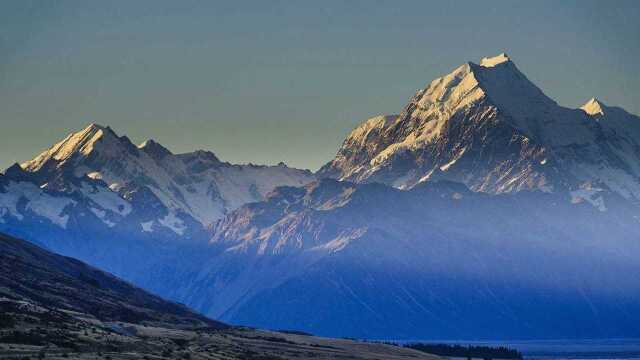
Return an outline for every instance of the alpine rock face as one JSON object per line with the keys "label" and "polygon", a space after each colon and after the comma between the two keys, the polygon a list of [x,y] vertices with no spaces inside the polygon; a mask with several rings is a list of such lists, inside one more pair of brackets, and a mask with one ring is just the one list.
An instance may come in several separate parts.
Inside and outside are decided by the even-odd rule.
{"label": "alpine rock face", "polygon": [[444,179],[463,183],[473,190],[495,194],[525,190],[558,191],[573,191],[580,194],[609,190],[635,202],[640,201],[640,118],[615,107],[608,107],[593,98],[579,110],[561,107],[527,79],[504,53],[495,57],[483,59],[480,64],[466,63],[447,75],[433,81],[424,89],[418,91],[399,115],[372,118],[360,125],[347,137],[335,158],[319,171],[322,176],[358,182],[380,182],[402,189],[409,189],[423,182]]}
{"label": "alpine rock face", "polygon": [[220,161],[213,153],[203,150],[176,155],[151,139],[136,147],[126,136],[119,136],[108,127],[92,124],[81,131],[71,134],[32,160],[10,167],[0,178],[0,229],[13,235],[27,237],[58,252],[85,260],[126,277],[138,261],[132,261],[132,257],[164,247],[188,247],[206,240],[206,228],[230,211],[246,203],[261,200],[278,185],[302,186],[315,178],[310,171],[290,168],[282,164],[275,166],[235,165]]}

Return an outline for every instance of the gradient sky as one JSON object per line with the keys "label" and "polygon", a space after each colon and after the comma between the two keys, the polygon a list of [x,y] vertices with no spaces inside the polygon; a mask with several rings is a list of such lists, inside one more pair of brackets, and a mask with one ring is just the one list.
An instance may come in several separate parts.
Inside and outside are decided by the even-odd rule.
{"label": "gradient sky", "polygon": [[127,134],[136,144],[152,137],[176,153],[207,148],[226,161],[274,164],[282,160],[291,166],[315,169],[332,157],[346,134],[362,120],[380,113],[398,113],[413,92],[461,64],[506,51],[521,70],[545,92],[564,106],[578,107],[592,96],[640,115],[640,1],[496,1],[341,1],[225,1],[15,1],[0,1],[0,169],[32,157],[69,133],[94,122],[110,126],[119,134]]}

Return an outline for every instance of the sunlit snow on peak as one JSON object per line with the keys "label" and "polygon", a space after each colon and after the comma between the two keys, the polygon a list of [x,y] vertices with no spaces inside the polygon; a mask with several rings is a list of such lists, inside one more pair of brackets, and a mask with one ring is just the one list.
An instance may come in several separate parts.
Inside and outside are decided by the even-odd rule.
{"label": "sunlit snow on peak", "polygon": [[584,104],[581,108],[583,111],[590,115],[604,115],[604,109],[603,111],[604,105],[599,100],[595,98],[591,98],[588,102]]}
{"label": "sunlit snow on peak", "polygon": [[487,58],[483,58],[480,65],[484,67],[493,67],[499,64],[504,63],[510,61],[510,58],[504,53],[502,53],[498,55],[493,57]]}

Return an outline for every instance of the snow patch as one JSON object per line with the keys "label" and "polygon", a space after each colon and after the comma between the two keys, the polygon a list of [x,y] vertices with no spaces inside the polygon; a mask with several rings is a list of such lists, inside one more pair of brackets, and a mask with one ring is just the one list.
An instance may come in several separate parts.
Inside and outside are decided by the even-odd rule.
{"label": "snow patch", "polygon": [[449,162],[441,166],[440,165],[440,170],[445,171],[446,171],[453,165],[463,156],[466,151],[466,147],[463,148],[457,152]]}
{"label": "snow patch", "polygon": [[142,231],[145,232],[153,232],[153,225],[154,221],[152,220],[150,221],[141,223]]}
{"label": "snow patch", "polygon": [[100,186],[92,186],[84,182],[82,182],[81,192],[87,197],[102,208],[113,212],[122,216],[127,216],[132,211],[132,207],[130,203],[123,199],[116,193]]}
{"label": "snow patch", "polygon": [[68,215],[61,215],[63,211],[67,206],[76,204],[76,202],[70,199],[49,195],[37,186],[31,183],[23,182],[10,182],[5,189],[6,193],[0,193],[0,214],[2,218],[11,215],[20,220],[24,219],[24,214],[20,213],[17,207],[20,200],[24,198],[28,201],[25,206],[25,210],[29,210],[40,216],[46,218],[62,228],[66,229],[67,224],[69,217]]}
{"label": "snow patch", "polygon": [[498,55],[493,57],[487,58],[483,58],[481,61],[480,65],[484,67],[493,67],[500,64],[510,61],[510,58],[504,53],[502,53]]}
{"label": "snow patch", "polygon": [[367,232],[367,228],[360,228],[352,231],[346,232],[341,234],[334,239],[324,244],[311,248],[311,250],[324,250],[333,253],[339,252],[345,248],[354,240],[362,236]]}
{"label": "snow patch", "polygon": [[91,207],[90,210],[93,213],[104,223],[109,227],[113,227],[117,224],[108,219],[107,216],[107,212],[103,210]]}
{"label": "snow patch", "polygon": [[183,221],[177,217],[175,213],[169,212],[163,219],[159,219],[159,223],[166,227],[170,229],[174,232],[179,235],[184,235],[186,227]]}
{"label": "snow patch", "polygon": [[593,188],[586,188],[577,190],[571,192],[571,198],[572,203],[579,203],[583,201],[583,200],[588,202],[602,212],[607,210],[603,197],[599,193],[603,189]]}

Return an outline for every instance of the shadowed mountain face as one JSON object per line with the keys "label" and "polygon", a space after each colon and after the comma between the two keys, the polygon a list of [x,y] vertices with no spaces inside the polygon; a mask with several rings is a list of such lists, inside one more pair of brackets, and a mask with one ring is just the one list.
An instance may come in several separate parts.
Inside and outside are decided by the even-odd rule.
{"label": "shadowed mountain face", "polygon": [[74,259],[54,254],[27,242],[0,234],[0,296],[5,301],[10,301],[15,303],[26,302],[45,308],[90,315],[101,321],[158,324],[180,327],[201,327],[226,328],[224,324],[217,322],[191,311],[185,307],[162,299],[106,273]]}
{"label": "shadowed mountain face", "polygon": [[638,235],[640,227],[631,210],[635,208],[614,194],[608,194],[606,200],[618,205],[603,213],[586,202],[572,203],[570,194],[550,194],[531,192],[503,195],[490,195],[472,192],[460,184],[449,182],[425,183],[406,192],[378,184],[362,185],[326,179],[301,188],[280,187],[264,202],[245,205],[214,226],[211,246],[220,252],[205,265],[185,297],[173,295],[203,311],[228,322],[273,327],[297,328],[316,333],[375,338],[589,338],[640,335],[637,315],[640,310],[640,268]]}
{"label": "shadowed mountain face", "polygon": [[264,331],[245,328],[234,328],[200,315],[181,305],[163,300],[112,276],[74,259],[54,254],[27,242],[0,234],[0,358],[100,359],[196,358],[253,359],[328,359],[340,358],[361,359],[419,359],[436,360],[440,357],[409,349],[390,345],[360,343],[350,340],[326,339],[300,333]]}

